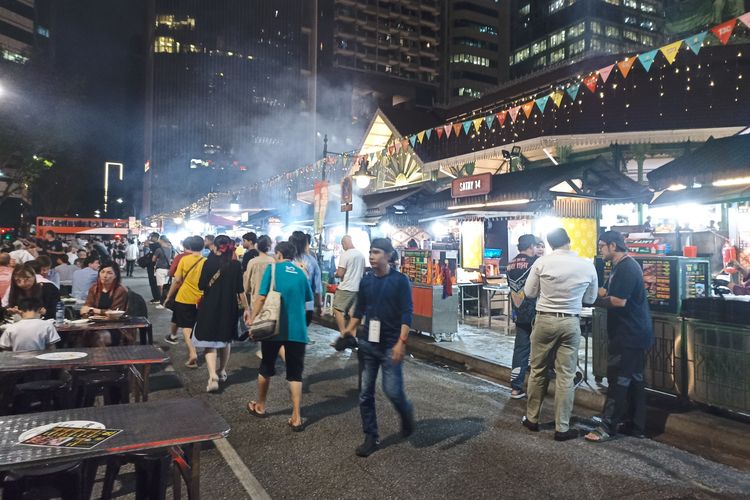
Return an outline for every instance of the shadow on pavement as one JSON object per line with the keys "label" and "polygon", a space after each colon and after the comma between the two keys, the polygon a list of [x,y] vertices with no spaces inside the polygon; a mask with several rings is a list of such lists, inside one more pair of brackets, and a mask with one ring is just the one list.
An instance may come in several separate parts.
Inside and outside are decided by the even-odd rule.
{"label": "shadow on pavement", "polygon": [[303,393],[306,394],[310,393],[310,387],[316,383],[320,382],[338,380],[344,379],[357,376],[357,365],[353,364],[344,368],[340,368],[324,372],[314,373],[304,377],[303,384]]}
{"label": "shadow on pavement", "polygon": [[[407,440],[416,448],[429,448],[443,443],[440,449],[447,450],[462,445],[482,433],[486,428],[485,419],[473,417],[475,418],[446,418],[442,419],[437,418],[417,420],[415,433]],[[380,449],[382,449],[403,441],[400,434],[393,434],[381,441]]]}

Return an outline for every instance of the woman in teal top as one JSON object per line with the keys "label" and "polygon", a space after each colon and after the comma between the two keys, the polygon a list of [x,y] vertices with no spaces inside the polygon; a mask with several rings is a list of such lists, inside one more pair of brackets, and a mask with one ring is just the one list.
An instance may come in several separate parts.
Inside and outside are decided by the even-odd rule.
{"label": "woman in teal top", "polygon": [[[253,416],[266,417],[266,399],[271,377],[275,374],[275,364],[279,351],[283,346],[286,356],[286,376],[289,386],[293,409],[292,416],[287,423],[296,432],[303,430],[303,424],[300,413],[305,349],[308,339],[305,309],[306,302],[313,300],[312,291],[304,271],[291,262],[295,257],[295,248],[290,242],[279,242],[275,249],[275,290],[281,294],[281,308],[279,320],[279,333],[270,339],[261,342],[262,359],[258,377],[258,400],[250,402],[246,407]],[[260,287],[258,300],[254,300],[251,323],[261,310],[271,288],[272,270],[270,265],[266,270]]]}

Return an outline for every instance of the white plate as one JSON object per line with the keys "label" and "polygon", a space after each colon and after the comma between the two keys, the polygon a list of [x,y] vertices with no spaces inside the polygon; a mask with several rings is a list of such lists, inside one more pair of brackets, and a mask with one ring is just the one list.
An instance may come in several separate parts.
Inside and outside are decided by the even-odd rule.
{"label": "white plate", "polygon": [[75,421],[66,421],[48,424],[36,427],[23,432],[18,438],[19,443],[44,432],[54,427],[60,426],[63,427],[84,428],[97,429],[103,429],[107,428],[101,423],[92,421],[77,420]]}
{"label": "white plate", "polygon": [[78,320],[70,320],[66,321],[67,324],[74,325],[82,325],[87,324],[91,322],[89,319],[80,319]]}
{"label": "white plate", "polygon": [[86,357],[89,354],[82,352],[53,352],[37,355],[36,358],[42,360],[57,361],[78,359]]}

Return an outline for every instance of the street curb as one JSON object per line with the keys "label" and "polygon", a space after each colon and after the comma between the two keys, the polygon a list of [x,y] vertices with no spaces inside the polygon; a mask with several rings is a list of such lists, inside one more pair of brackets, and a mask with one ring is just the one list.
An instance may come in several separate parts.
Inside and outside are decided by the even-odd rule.
{"label": "street curb", "polygon": [[[670,437],[722,451],[740,458],[750,459],[750,426],[724,417],[708,414],[699,410],[682,413],[671,413],[649,408],[649,426]],[[434,361],[461,366],[468,372],[475,373],[492,379],[509,387],[511,368],[482,357],[453,350],[429,337],[412,331],[408,343],[408,351],[413,355]],[[575,392],[575,406],[600,413],[607,396],[584,387]],[[316,317],[314,321],[322,326],[337,330],[335,322],[332,317]],[[554,396],[554,383],[549,388],[549,396]]]}

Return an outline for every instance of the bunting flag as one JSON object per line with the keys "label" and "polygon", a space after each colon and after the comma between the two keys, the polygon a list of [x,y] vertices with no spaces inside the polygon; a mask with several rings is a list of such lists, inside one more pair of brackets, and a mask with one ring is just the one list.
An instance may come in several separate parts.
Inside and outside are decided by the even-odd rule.
{"label": "bunting flag", "polygon": [[646,71],[649,72],[650,69],[654,61],[656,55],[659,49],[654,49],[654,50],[640,54],[638,57],[639,60]]}
{"label": "bunting flag", "polygon": [[742,22],[749,28],[750,28],[750,12],[749,12],[742,15],[737,18],[738,19]]}
{"label": "bunting flag", "polygon": [[564,96],[563,92],[559,90],[555,90],[550,96],[551,98],[557,108],[559,108],[561,104],[561,102]]}
{"label": "bunting flag", "polygon": [[510,115],[512,122],[515,122],[518,114],[520,110],[520,106],[515,106],[508,111]]}
{"label": "bunting flag", "polygon": [[417,134],[417,139],[420,144],[422,143],[424,138],[425,132],[426,131],[422,131]]}
{"label": "bunting flag", "polygon": [[494,114],[490,114],[485,117],[485,122],[488,129],[489,131],[491,128],[495,118],[495,116]]}
{"label": "bunting flag", "polygon": [[409,139],[411,144],[412,148],[415,146],[416,140],[417,139],[416,135],[411,135]]}
{"label": "bunting flag", "polygon": [[579,91],[580,85],[581,84],[575,83],[566,89],[566,91],[573,101],[575,101]]}
{"label": "bunting flag", "polygon": [[462,125],[459,123],[453,125],[454,136],[457,138],[460,134],[461,129]]}
{"label": "bunting flag", "polygon": [[453,129],[452,124],[448,124],[443,126],[446,136],[446,138],[449,138]]}
{"label": "bunting flag", "polygon": [[496,114],[498,120],[501,127],[503,127],[507,116],[507,111],[504,110],[497,113]]}
{"label": "bunting flag", "polygon": [[598,70],[599,75],[602,79],[602,83],[606,83],[606,82],[612,71],[614,67],[614,64],[607,66]]}
{"label": "bunting flag", "polygon": [[431,137],[432,129],[427,129],[425,132],[425,136],[428,141]]}
{"label": "bunting flag", "polygon": [[435,129],[438,139],[441,139],[444,132],[444,128],[442,127],[436,127]]}
{"label": "bunting flag", "polygon": [[544,113],[545,108],[550,98],[550,96],[548,95],[543,97],[536,99],[536,104],[539,108],[542,113]]}
{"label": "bunting flag", "polygon": [[522,105],[522,108],[527,118],[528,119],[533,111],[534,106],[536,101],[532,100]]}
{"label": "bunting flag", "polygon": [[483,119],[484,118],[478,118],[473,120],[473,123],[476,133],[480,133],[481,123],[482,125]]}
{"label": "bunting flag", "polygon": [[688,47],[693,51],[695,55],[698,55],[701,49],[708,32],[702,32],[702,33],[689,37],[683,40]]}
{"label": "bunting flag", "polygon": [[730,20],[716,26],[711,29],[712,33],[718,38],[722,45],[726,45],[736,26],[737,18],[735,18]]}
{"label": "bunting flag", "polygon": [[395,144],[395,152],[399,152],[401,150],[402,146],[402,145],[401,141],[397,141]]}
{"label": "bunting flag", "polygon": [[471,120],[465,120],[462,125],[464,132],[465,135],[468,135],[470,129],[472,124]]}
{"label": "bunting flag", "polygon": [[402,146],[402,149],[408,149],[408,140],[407,138],[403,138],[401,142]]}
{"label": "bunting flag", "polygon": [[628,75],[634,63],[635,63],[636,57],[629,57],[624,60],[617,63],[618,68],[620,72],[623,76],[623,78],[627,78]]}
{"label": "bunting flag", "polygon": [[670,65],[674,62],[680,48],[682,44],[682,40],[680,40],[664,46],[659,49],[664,56],[667,60]]}
{"label": "bunting flag", "polygon": [[595,93],[598,80],[598,76],[595,72],[594,74],[588,76],[583,79],[583,82],[586,87],[593,93]]}

